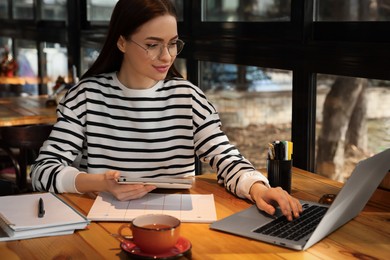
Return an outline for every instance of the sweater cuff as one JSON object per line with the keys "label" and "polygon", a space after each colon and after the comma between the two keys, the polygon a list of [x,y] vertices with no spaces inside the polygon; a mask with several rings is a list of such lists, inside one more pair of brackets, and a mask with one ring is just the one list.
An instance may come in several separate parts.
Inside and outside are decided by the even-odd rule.
{"label": "sweater cuff", "polygon": [[257,171],[249,171],[251,172],[246,172],[241,175],[240,178],[237,189],[237,196],[241,198],[245,198],[250,200],[253,201],[249,193],[250,189],[255,182],[263,182],[268,189],[270,186],[267,178],[259,172]]}
{"label": "sweater cuff", "polygon": [[81,194],[76,188],[75,181],[77,176],[81,173],[77,168],[68,166],[68,167],[63,168],[59,173],[57,177],[57,181],[56,182],[59,194],[60,193],[76,193]]}

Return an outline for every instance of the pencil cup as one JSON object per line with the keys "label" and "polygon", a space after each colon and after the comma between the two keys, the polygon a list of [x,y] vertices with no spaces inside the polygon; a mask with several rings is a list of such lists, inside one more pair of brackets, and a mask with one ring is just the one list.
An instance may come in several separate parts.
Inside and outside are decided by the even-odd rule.
{"label": "pencil cup", "polygon": [[292,161],[290,160],[267,160],[267,167],[268,179],[271,187],[280,187],[289,193],[291,193],[291,177]]}

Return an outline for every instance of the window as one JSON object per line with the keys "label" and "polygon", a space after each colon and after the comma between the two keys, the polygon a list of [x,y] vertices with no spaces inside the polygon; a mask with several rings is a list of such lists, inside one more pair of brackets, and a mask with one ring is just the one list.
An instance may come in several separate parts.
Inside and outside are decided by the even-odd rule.
{"label": "window", "polygon": [[353,170],[357,162],[381,151],[390,146],[390,102],[378,102],[378,100],[390,100],[390,81],[363,78],[338,76],[326,74],[317,74],[317,149],[316,172],[327,177],[341,181],[345,181]]}
{"label": "window", "polygon": [[290,21],[291,4],[290,0],[281,1],[275,0],[258,1],[254,0],[245,1],[233,0],[203,0],[203,21],[220,22],[241,22],[243,21],[248,22],[271,21]]}
{"label": "window", "polygon": [[[292,98],[292,72],[290,71],[239,65],[210,62],[201,62],[201,87],[205,92],[207,98],[211,101],[218,111],[222,124],[222,129],[227,135],[229,139],[240,151],[250,161],[257,167],[265,167],[267,155],[267,144],[275,140],[291,140]],[[212,170],[205,164],[201,172],[209,172]]]}
{"label": "window", "polygon": [[74,79],[70,78],[71,74],[68,70],[68,59],[67,50],[66,46],[62,45],[58,43],[54,43],[44,42],[42,44],[43,48],[44,58],[46,61],[45,65],[46,77],[43,78],[47,79],[42,83],[47,84],[48,90],[48,94],[51,94],[53,90],[53,86],[56,84],[56,80],[60,77],[62,77],[66,83],[71,83]]}
{"label": "window", "polygon": [[315,20],[320,21],[390,21],[390,1],[386,0],[366,1],[351,1],[329,0],[315,0],[316,16]]}
{"label": "window", "polygon": [[80,67],[81,75],[79,76],[82,76],[92,65],[99,55],[100,49],[95,48],[91,47],[82,47],[81,50],[81,69]]}
{"label": "window", "polygon": [[12,39],[8,37],[1,37],[0,35],[0,53],[3,54],[6,52],[11,52],[12,55]]}
{"label": "window", "polygon": [[186,60],[182,58],[177,57],[175,60],[174,65],[175,63],[175,67],[178,71],[183,77],[183,78],[187,79],[188,77],[187,78],[187,73]]}
{"label": "window", "polygon": [[90,21],[109,21],[114,7],[115,6],[117,1],[111,0],[113,1],[97,0],[88,0],[87,3],[87,20]]}
{"label": "window", "polygon": [[67,0],[43,0],[43,1],[40,12],[41,12],[41,19],[44,20],[53,20],[66,21],[67,19]]}
{"label": "window", "polygon": [[13,5],[13,17],[14,19],[31,20],[35,19],[34,10],[34,1],[32,0],[14,0],[12,1]]}
{"label": "window", "polygon": [[0,1],[0,19],[7,19],[9,18],[8,11],[8,1]]}
{"label": "window", "polygon": [[[102,0],[88,0],[87,3],[87,20],[90,21],[109,21],[111,17],[112,12],[115,6],[117,1],[111,0],[112,1]],[[175,3],[175,6],[177,10],[178,20],[179,21],[183,21],[183,0],[170,0]]]}
{"label": "window", "polygon": [[23,87],[22,93],[29,95],[38,95],[38,51],[36,47],[36,42],[27,40],[15,40],[16,54],[18,66],[18,76],[21,78],[27,79]]}

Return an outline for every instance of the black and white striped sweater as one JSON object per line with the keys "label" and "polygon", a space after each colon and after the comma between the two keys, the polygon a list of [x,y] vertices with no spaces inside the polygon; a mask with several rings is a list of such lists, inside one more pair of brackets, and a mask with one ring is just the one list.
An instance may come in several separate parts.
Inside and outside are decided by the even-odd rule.
{"label": "black and white striped sweater", "polygon": [[[209,163],[217,173],[218,183],[223,183],[228,190],[240,197],[247,199],[250,186],[256,181],[268,183],[267,179],[250,164],[229,141],[220,128],[220,120],[216,110],[200,89],[184,79],[173,79],[159,82],[151,88],[141,90],[129,89],[120,83],[115,73],[109,73],[81,80],[79,84],[69,90],[65,97],[60,103],[57,110],[58,120],[49,138],[44,144],[36,161],[32,168],[32,179],[34,188],[41,191],[62,192],[77,192],[74,181],[77,174],[81,172],[94,173],[103,173],[108,170],[114,170],[130,173],[135,177],[191,176],[195,174],[195,153],[202,162]],[[79,154],[80,164],[76,167],[72,166]]]}

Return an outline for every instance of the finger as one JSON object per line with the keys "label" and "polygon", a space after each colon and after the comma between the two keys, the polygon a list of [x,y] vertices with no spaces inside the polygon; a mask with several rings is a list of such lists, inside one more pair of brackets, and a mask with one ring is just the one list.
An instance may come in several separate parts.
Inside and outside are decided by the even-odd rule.
{"label": "finger", "polygon": [[300,214],[302,211],[302,206],[298,199],[297,199],[293,197],[285,191],[284,192],[285,198],[287,199],[287,203],[286,205],[283,201],[279,204],[283,213],[287,218],[287,219],[291,221],[294,218],[298,218]]}
{"label": "finger", "polygon": [[118,171],[117,171],[109,170],[111,171],[107,171],[106,174],[106,178],[109,180],[115,180],[119,178],[120,174]]}
{"label": "finger", "polygon": [[300,213],[301,213],[301,205],[298,200],[289,195],[288,194],[288,198],[290,206],[292,213],[295,218],[298,218]]}
{"label": "finger", "polygon": [[130,200],[138,199],[144,197],[147,193],[148,195],[149,191],[145,190],[141,191],[133,192],[126,194],[121,194],[121,200],[125,201]]}
{"label": "finger", "polygon": [[117,196],[117,199],[124,201],[125,200],[129,200],[136,199],[140,198],[144,196],[148,193],[156,188],[155,186],[151,185],[143,186],[145,185],[125,185],[128,186],[133,186],[131,187],[126,187],[131,189],[129,190],[124,191],[120,192]]}
{"label": "finger", "polygon": [[292,206],[291,196],[285,191],[280,189],[279,193],[276,200],[284,216],[290,221],[293,219]]}
{"label": "finger", "polygon": [[261,210],[265,211],[266,213],[270,215],[274,215],[275,213],[275,209],[272,205],[268,204],[265,200],[261,199],[258,199],[256,202],[256,206]]}
{"label": "finger", "polygon": [[115,171],[113,175],[114,175],[114,178],[117,182],[120,176],[120,172],[119,171]]}
{"label": "finger", "polygon": [[299,216],[302,212],[302,205],[298,199],[294,199],[294,200],[296,207],[298,218]]}

